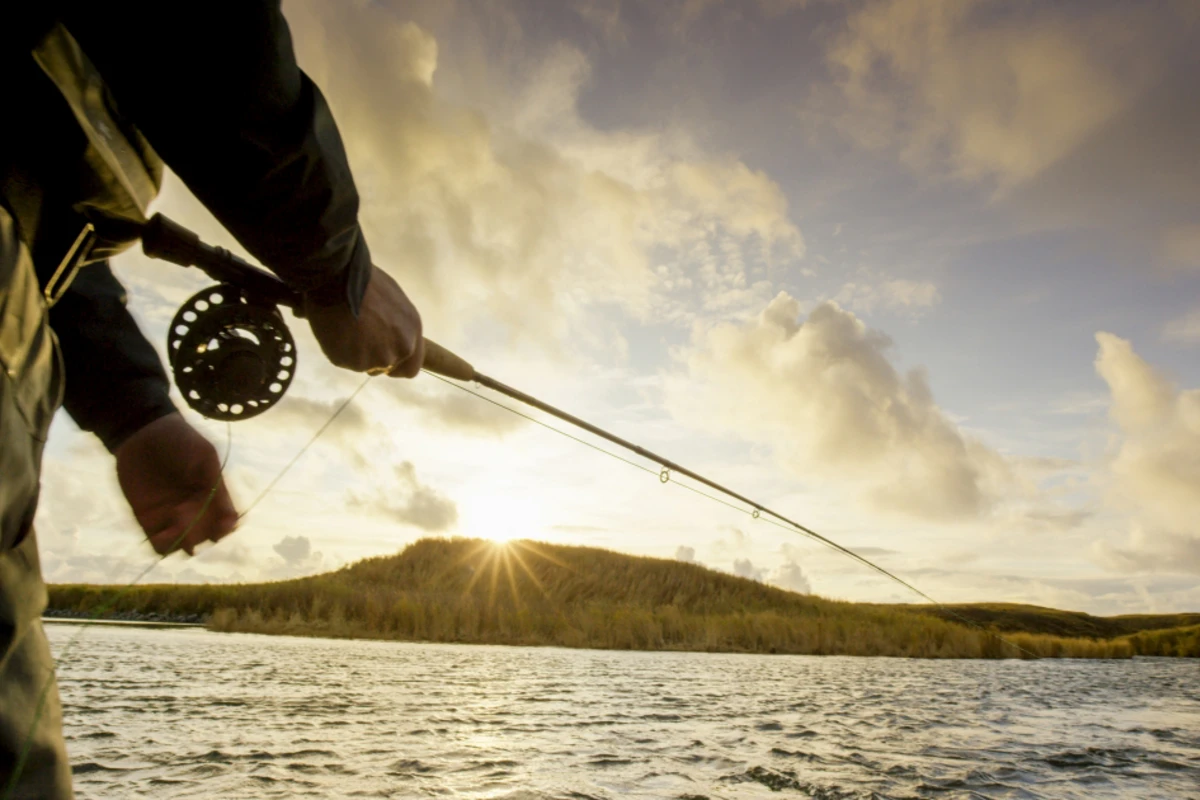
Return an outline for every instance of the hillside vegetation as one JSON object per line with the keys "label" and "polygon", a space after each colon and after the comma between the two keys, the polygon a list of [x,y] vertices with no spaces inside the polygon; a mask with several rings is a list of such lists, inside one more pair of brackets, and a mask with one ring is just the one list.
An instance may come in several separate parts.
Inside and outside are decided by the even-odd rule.
{"label": "hillside vegetation", "polygon": [[1180,625],[1200,622],[1200,615],[1156,618],[1098,618],[1025,606],[956,606],[953,610],[1003,633],[1003,640],[991,632],[959,623],[939,608],[844,603],[786,591],[689,563],[631,556],[594,548],[515,542],[502,546],[470,539],[424,539],[395,555],[366,559],[331,573],[282,582],[234,585],[146,585],[125,592],[114,586],[64,585],[50,587],[51,609],[85,614],[104,607],[107,614],[203,615],[213,630],[314,636],[572,647],[949,658],[1062,657],[1124,658],[1135,654],[1200,655],[1200,626],[1179,630]]}
{"label": "hillside vegetation", "polygon": [[965,618],[976,624],[1002,631],[1042,633],[1066,637],[1114,638],[1146,631],[1200,625],[1200,613],[1184,614],[1128,615],[1109,617],[1097,617],[1081,612],[1066,611],[1036,606],[1015,604],[981,603],[950,605],[941,607],[919,606],[912,608],[951,621],[958,621]]}

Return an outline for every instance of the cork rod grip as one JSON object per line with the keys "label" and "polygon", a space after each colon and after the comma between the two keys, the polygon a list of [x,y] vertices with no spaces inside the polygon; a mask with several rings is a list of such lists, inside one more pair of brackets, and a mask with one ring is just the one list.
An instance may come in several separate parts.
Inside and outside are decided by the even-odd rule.
{"label": "cork rod grip", "polygon": [[423,369],[451,379],[467,382],[474,380],[476,372],[472,365],[457,355],[427,338],[424,341],[424,357],[422,365]]}

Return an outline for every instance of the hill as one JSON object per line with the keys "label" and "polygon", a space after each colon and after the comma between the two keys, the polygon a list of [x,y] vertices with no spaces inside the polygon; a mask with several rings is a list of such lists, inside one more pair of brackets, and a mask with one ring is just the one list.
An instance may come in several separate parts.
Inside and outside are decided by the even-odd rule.
{"label": "hill", "polygon": [[912,609],[950,621],[958,621],[965,618],[976,624],[1006,632],[1034,632],[1066,637],[1113,638],[1145,631],[1200,625],[1200,613],[1144,615],[1128,615],[1109,617],[1097,617],[1081,612],[1066,611],[1030,605],[994,603],[946,605],[941,607],[921,606]]}
{"label": "hill", "polygon": [[366,559],[331,573],[275,583],[228,585],[145,585],[126,591],[114,586],[62,585],[50,587],[51,609],[83,614],[106,607],[106,615],[130,614],[204,617],[213,630],[337,637],[602,648],[961,658],[1051,656],[1122,658],[1164,647],[1169,655],[1200,654],[1200,626],[1190,633],[1175,627],[1198,615],[1123,623],[1125,631],[1153,629],[1157,621],[1183,633],[1141,641],[1140,650],[1129,636],[1064,636],[1055,634],[1087,629],[1083,622],[1064,628],[1062,618],[1086,617],[1105,631],[1103,619],[1025,606],[955,606],[981,625],[1005,631],[1002,636],[943,617],[946,612],[932,607],[853,604],[793,593],[693,564],[625,555],[601,549],[520,541],[502,545],[470,539],[424,539],[395,555]]}

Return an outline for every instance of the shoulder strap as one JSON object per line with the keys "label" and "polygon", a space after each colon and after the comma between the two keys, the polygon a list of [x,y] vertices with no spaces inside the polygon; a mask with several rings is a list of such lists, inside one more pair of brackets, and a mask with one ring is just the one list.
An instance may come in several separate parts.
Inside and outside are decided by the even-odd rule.
{"label": "shoulder strap", "polygon": [[56,24],[33,50],[34,59],[63,96],[89,143],[85,157],[88,166],[99,180],[77,200],[76,209],[84,218],[95,224],[100,240],[93,251],[95,258],[106,257],[128,246],[137,238],[137,231],[147,218],[147,209],[161,186],[163,164],[143,136],[114,111],[115,104],[101,76],[71,35],[61,24]]}

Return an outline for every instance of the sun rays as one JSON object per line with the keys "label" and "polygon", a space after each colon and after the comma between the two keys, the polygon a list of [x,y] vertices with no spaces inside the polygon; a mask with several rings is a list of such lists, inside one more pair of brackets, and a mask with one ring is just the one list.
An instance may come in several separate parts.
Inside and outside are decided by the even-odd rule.
{"label": "sun rays", "polygon": [[496,608],[497,596],[501,582],[506,585],[513,607],[520,610],[523,606],[521,594],[522,573],[530,585],[543,597],[548,597],[544,583],[526,560],[540,559],[573,571],[571,567],[560,560],[549,556],[528,540],[493,540],[481,542],[461,559],[460,564],[468,566],[473,574],[461,593],[463,597],[470,595],[479,581],[486,578],[488,588],[487,601],[489,607]]}

